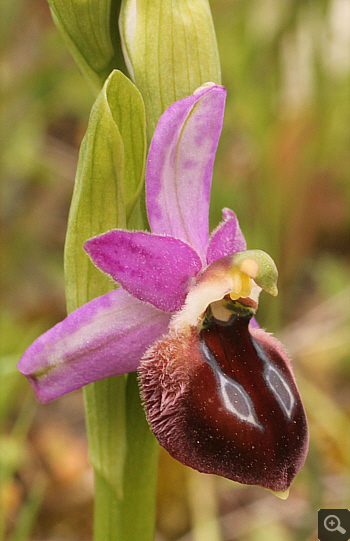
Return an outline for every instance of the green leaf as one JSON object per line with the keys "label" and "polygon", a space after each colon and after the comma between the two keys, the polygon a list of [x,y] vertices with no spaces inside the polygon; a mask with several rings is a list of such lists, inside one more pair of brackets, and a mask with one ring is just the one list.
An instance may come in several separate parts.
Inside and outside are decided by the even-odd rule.
{"label": "green leaf", "polygon": [[65,41],[67,46],[79,67],[95,92],[99,92],[105,80],[114,67],[125,70],[125,66],[122,55],[117,23],[117,19],[121,0],[48,0],[53,18]]}
{"label": "green leaf", "polygon": [[120,71],[114,71],[107,80],[92,109],[86,134],[81,147],[75,185],[69,218],[65,252],[66,293],[69,312],[75,309],[97,296],[107,292],[114,288],[109,278],[102,274],[91,262],[83,249],[84,242],[88,239],[116,227],[125,228],[130,220],[142,222],[139,196],[143,187],[146,152],[145,117],[143,102],[140,94],[134,85]]}
{"label": "green leaf", "polygon": [[130,73],[144,98],[149,132],[152,134],[161,115],[172,103],[192,93],[196,88],[209,81],[220,84],[221,79],[219,58],[215,34],[208,0],[140,0],[123,0],[120,15],[120,28],[126,62]]}
{"label": "green leaf", "polygon": [[124,146],[124,177],[123,182],[124,192],[125,208],[127,227],[130,227],[130,221],[132,220],[132,227],[140,227],[144,224],[142,218],[137,222],[135,209],[141,209],[140,202],[142,203],[140,196],[144,186],[144,179],[147,145],[145,131],[145,127],[146,121],[144,104],[140,93],[127,77],[122,75],[120,71],[112,74],[113,84],[108,84],[106,90],[107,98],[114,121],[119,128],[122,138]]}

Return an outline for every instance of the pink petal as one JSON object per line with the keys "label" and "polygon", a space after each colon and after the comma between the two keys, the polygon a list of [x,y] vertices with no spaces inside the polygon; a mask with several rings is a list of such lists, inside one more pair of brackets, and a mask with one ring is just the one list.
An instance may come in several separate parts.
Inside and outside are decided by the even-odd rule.
{"label": "pink petal", "polygon": [[123,374],[137,370],[141,357],[149,345],[166,332],[170,317],[169,315],[132,297],[121,288],[95,299],[73,312],[63,321],[38,338],[26,351],[18,363],[18,368],[29,380],[39,401],[47,402],[89,383],[108,377]]}
{"label": "pink petal", "polygon": [[209,264],[220,258],[237,252],[246,250],[246,243],[242,232],[241,231],[237,218],[234,212],[228,208],[224,208],[222,212],[224,221],[220,223],[216,229],[212,233],[207,251],[207,263]]}
{"label": "pink petal", "polygon": [[159,236],[144,232],[132,232],[120,230],[113,230],[86,242],[84,247],[97,267],[108,274],[126,290],[140,300],[148,302],[164,311],[171,312],[179,310],[185,302],[191,279],[201,270],[201,262],[195,251],[187,244],[175,238]]}
{"label": "pink petal", "polygon": [[146,191],[149,222],[153,233],[171,235],[191,244],[205,263],[205,253],[208,240],[208,216],[213,164],[222,126],[226,93],[224,87],[215,85],[201,87],[190,96],[173,104],[161,117],[153,137],[149,152],[146,173]]}

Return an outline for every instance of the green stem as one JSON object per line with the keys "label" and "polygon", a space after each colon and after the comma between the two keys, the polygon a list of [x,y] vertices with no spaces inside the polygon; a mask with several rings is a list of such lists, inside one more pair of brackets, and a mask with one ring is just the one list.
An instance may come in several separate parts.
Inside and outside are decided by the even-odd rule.
{"label": "green stem", "polygon": [[148,426],[140,400],[137,382],[135,373],[128,376],[111,378],[94,383],[85,388],[85,405],[90,454],[90,458],[95,471],[95,496],[94,541],[152,541],[154,537],[155,507],[158,452],[158,445]]}

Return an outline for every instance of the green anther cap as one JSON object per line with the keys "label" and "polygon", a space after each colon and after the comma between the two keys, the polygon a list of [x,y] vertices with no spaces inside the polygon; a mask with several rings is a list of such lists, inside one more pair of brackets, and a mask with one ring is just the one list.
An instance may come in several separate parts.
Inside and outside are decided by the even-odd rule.
{"label": "green anther cap", "polygon": [[273,296],[277,296],[278,292],[277,285],[278,273],[277,268],[273,260],[266,252],[259,250],[246,250],[248,251],[239,252],[234,255],[232,263],[239,268],[240,271],[246,274],[255,281],[256,284]]}

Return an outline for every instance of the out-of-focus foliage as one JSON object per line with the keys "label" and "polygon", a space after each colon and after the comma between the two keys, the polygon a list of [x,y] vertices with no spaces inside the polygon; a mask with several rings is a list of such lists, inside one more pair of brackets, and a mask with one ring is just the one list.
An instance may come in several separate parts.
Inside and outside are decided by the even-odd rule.
{"label": "out-of-focus foliage", "polygon": [[[261,323],[281,337],[292,355],[295,372],[309,418],[311,433],[310,451],[306,466],[299,474],[285,502],[260,489],[240,486],[223,479],[195,473],[162,453],[160,466],[157,541],[281,541],[315,541],[318,507],[348,507],[348,431],[349,407],[345,399],[349,390],[349,299],[348,273],[349,203],[350,48],[349,7],[347,0],[212,0],[211,4],[221,57],[223,82],[229,91],[223,133],[216,161],[211,212],[213,225],[219,221],[221,206],[231,206],[237,213],[250,247],[267,250],[278,263],[280,275],[278,299],[262,298],[259,314]],[[16,371],[15,364],[24,348],[41,332],[65,316],[63,288],[63,246],[78,152],[94,98],[70,57],[51,20],[45,0],[5,0],[0,3],[0,61],[1,273],[0,444],[0,540],[90,540],[92,523],[92,474],[88,464],[81,395],[79,391],[46,406],[38,406],[27,382]]]}

